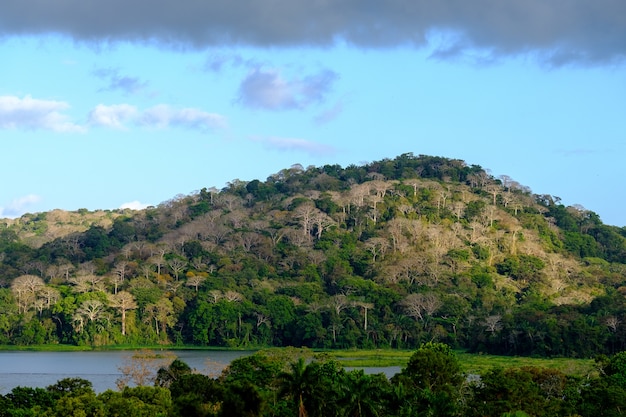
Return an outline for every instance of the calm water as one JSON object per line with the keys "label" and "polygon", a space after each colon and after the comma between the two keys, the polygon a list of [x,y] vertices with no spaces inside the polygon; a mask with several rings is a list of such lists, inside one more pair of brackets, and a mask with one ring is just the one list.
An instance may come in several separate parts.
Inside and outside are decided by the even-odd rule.
{"label": "calm water", "polygon": [[[17,386],[45,388],[64,378],[78,377],[91,381],[96,392],[102,392],[108,389],[117,390],[115,381],[122,375],[118,369],[133,353],[128,351],[83,352],[14,352],[0,351],[0,394],[5,394]],[[194,351],[172,350],[176,356],[201,373],[210,374],[218,373],[234,359],[254,353],[249,351]]]}
{"label": "calm water", "polygon": [[[100,393],[108,389],[117,390],[116,381],[121,375],[119,368],[132,355],[132,351],[74,352],[40,352],[0,351],[0,394],[6,394],[16,386],[44,388],[55,383],[59,380],[65,378],[79,377],[91,381],[95,392]],[[207,375],[217,376],[232,360],[254,353],[250,351],[222,351],[170,350],[174,355],[185,362],[192,368]],[[387,367],[373,368],[362,368],[367,373],[383,373],[389,377],[400,371],[400,367]],[[345,368],[348,370],[356,368]]]}

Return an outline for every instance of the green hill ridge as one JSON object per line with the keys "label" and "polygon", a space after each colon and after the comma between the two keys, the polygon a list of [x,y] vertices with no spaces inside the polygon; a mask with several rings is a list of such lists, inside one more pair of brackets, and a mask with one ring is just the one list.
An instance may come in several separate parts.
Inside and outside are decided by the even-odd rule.
{"label": "green hill ridge", "polygon": [[191,344],[229,347],[304,346],[319,348],[414,348],[426,341],[437,341],[474,351],[504,354],[585,357],[624,350],[626,339],[625,313],[626,229],[602,224],[598,215],[580,206],[565,207],[556,196],[538,195],[505,175],[495,178],[481,167],[457,159],[409,154],[357,166],[288,167],[264,180],[234,180],[221,190],[212,187],[142,210],[50,211],[0,221],[0,343],[20,345],[58,343],[98,346],[116,344]]}

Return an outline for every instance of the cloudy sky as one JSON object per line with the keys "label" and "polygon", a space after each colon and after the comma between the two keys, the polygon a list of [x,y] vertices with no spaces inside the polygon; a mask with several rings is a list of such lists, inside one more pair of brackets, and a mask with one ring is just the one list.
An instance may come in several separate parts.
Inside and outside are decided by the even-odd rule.
{"label": "cloudy sky", "polygon": [[158,0],[61,1],[3,0],[0,4],[0,129],[1,157],[0,218],[54,209],[108,209],[154,205],[207,186],[220,188],[233,179],[262,179],[292,165],[359,164],[408,152],[462,159],[490,170],[494,176],[507,175],[539,194],[558,195],[566,205],[579,204],[598,213],[606,224],[626,226],[623,159],[626,155],[626,3],[622,0],[437,0],[240,0],[236,1]]}

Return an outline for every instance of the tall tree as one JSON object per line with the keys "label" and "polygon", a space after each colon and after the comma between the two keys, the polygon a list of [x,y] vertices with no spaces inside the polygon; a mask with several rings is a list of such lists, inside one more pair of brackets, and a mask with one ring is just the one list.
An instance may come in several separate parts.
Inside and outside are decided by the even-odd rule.
{"label": "tall tree", "polygon": [[126,335],[126,315],[127,311],[137,308],[137,304],[133,295],[126,291],[119,291],[118,293],[109,296],[109,304],[114,308],[119,309],[121,316],[121,329],[122,335]]}

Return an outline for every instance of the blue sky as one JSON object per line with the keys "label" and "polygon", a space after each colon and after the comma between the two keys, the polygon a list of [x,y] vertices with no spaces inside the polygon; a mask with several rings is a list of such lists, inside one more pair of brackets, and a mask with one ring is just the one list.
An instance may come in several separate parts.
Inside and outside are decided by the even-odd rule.
{"label": "blue sky", "polygon": [[615,1],[476,0],[471,7],[455,1],[395,0],[384,2],[345,0],[334,2],[290,0],[222,2],[214,1],[118,0],[85,6],[85,1],[48,2],[7,0],[0,5],[0,140],[2,144],[0,218],[55,209],[108,209],[154,205],[208,186],[220,188],[233,179],[262,179],[292,165],[359,164],[408,152],[462,159],[490,170],[494,176],[507,175],[539,194],[559,195],[565,205],[579,204],[599,214],[605,223],[626,227],[625,192],[622,169],[626,146],[626,3]]}

